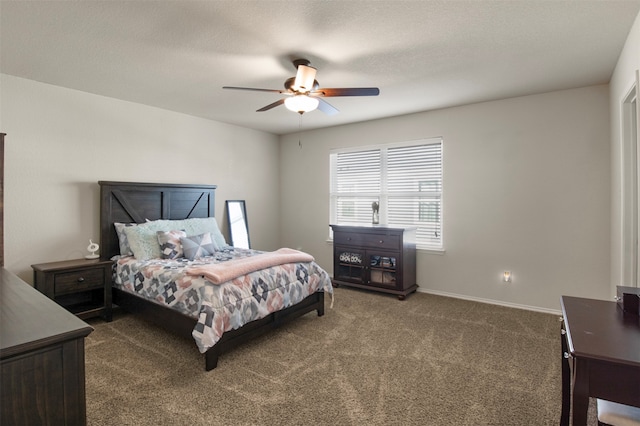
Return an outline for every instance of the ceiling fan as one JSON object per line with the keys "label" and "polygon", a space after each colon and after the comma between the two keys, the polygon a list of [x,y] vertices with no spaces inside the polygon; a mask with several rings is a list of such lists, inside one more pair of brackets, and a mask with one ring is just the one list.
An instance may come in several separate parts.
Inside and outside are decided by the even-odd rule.
{"label": "ceiling fan", "polygon": [[255,91],[278,93],[285,95],[286,97],[257,110],[257,112],[263,112],[284,104],[287,109],[301,114],[318,109],[326,114],[331,115],[338,113],[340,111],[321,98],[326,97],[349,96],[377,96],[379,93],[379,89],[375,87],[363,88],[319,88],[319,84],[315,77],[317,72],[316,68],[310,66],[310,61],[303,59],[297,59],[292,62],[297,70],[296,76],[287,79],[284,84],[285,90],[224,86],[223,89]]}

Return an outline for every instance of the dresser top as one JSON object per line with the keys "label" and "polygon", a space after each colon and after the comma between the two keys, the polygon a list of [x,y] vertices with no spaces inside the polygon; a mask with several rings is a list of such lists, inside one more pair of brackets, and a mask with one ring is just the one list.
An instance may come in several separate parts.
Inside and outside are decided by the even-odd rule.
{"label": "dresser top", "polygon": [[0,272],[0,358],[4,358],[59,342],[87,336],[93,329],[92,327],[69,312],[23,281],[12,273],[2,268]]}
{"label": "dresser top", "polygon": [[384,231],[388,230],[405,231],[415,230],[418,228],[415,226],[401,226],[397,225],[375,224],[363,224],[345,225],[341,225],[331,224],[330,227],[335,230],[358,231],[373,231],[380,230]]}
{"label": "dresser top", "polygon": [[44,263],[31,265],[34,270],[44,272],[48,272],[63,271],[69,269],[91,268],[97,266],[112,265],[113,261],[109,260],[91,259],[74,259],[72,260],[68,260]]}

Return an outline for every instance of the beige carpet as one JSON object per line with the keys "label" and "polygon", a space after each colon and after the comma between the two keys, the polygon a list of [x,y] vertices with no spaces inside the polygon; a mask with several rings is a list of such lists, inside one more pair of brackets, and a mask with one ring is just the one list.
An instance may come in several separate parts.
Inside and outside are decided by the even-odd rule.
{"label": "beige carpet", "polygon": [[87,416],[89,425],[557,425],[560,412],[560,353],[558,316],[418,293],[401,302],[392,296],[340,288],[336,292],[334,308],[320,318],[313,312],[265,336],[221,356],[217,369],[204,372],[204,361],[192,340],[179,338],[128,314],[116,313],[113,323],[91,320],[95,330],[86,340],[86,370]]}

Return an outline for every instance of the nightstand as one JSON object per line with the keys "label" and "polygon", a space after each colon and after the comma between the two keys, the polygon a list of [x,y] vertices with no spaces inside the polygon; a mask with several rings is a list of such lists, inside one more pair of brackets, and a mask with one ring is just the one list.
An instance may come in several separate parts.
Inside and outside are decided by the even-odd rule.
{"label": "nightstand", "polygon": [[95,260],[78,259],[32,265],[34,272],[34,287],[45,295],[82,319],[98,316],[102,316],[105,321],[112,321],[112,268],[113,262],[109,260]]}

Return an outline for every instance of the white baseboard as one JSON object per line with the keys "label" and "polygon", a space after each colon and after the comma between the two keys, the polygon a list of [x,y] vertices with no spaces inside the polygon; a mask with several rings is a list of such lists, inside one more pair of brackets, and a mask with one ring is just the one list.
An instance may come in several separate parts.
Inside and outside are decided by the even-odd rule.
{"label": "white baseboard", "polygon": [[562,315],[561,310],[556,310],[532,306],[506,302],[463,295],[458,294],[426,289],[419,287],[417,291],[419,292],[461,299],[490,304],[514,308],[558,315]]}

